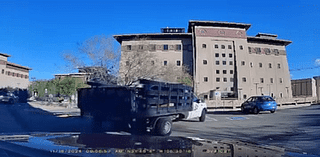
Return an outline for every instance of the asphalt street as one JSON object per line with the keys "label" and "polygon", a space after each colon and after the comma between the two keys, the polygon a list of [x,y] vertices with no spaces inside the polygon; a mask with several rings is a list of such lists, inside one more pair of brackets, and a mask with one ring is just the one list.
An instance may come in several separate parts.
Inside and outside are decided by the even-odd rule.
{"label": "asphalt street", "polygon": [[204,123],[198,122],[198,120],[190,121],[182,121],[174,124],[172,136],[185,136],[196,137],[215,140],[234,139],[257,144],[277,146],[287,149],[288,151],[318,155],[320,155],[320,105],[311,105],[313,106],[306,107],[277,110],[276,113],[262,112],[258,115],[252,114],[246,114],[236,111],[231,111],[209,112]]}
{"label": "asphalt street", "polygon": [[[320,127],[320,105],[313,105],[308,107],[277,110],[276,113],[262,112],[258,115],[250,114],[243,114],[238,111],[222,111],[208,112],[205,122],[199,122],[198,119],[178,122],[173,123],[173,129],[172,136],[194,137],[213,140],[224,140],[233,139],[251,143],[255,143],[265,145],[271,145],[284,148],[289,151],[309,154],[320,155]],[[64,117],[59,117],[59,114],[54,113],[33,107],[27,103],[22,103],[13,105],[7,104],[0,104],[0,134],[24,134],[32,132],[82,132],[88,133],[95,131],[92,127],[92,119],[88,118],[83,118],[78,116]],[[112,126],[109,123],[105,122],[102,127],[110,131]]]}

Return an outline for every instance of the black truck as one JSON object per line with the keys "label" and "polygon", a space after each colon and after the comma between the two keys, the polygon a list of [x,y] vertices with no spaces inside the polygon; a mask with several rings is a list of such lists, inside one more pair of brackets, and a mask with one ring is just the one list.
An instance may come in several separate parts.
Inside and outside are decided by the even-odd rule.
{"label": "black truck", "polygon": [[191,87],[182,84],[154,81],[143,79],[135,86],[118,86],[94,85],[90,88],[82,88],[78,90],[78,106],[81,111],[81,116],[91,116],[96,124],[100,125],[104,121],[109,121],[133,133],[145,133],[149,132],[155,135],[168,136],[171,134],[172,122],[190,117],[191,113],[195,108],[194,103],[196,103],[196,109],[201,109],[199,117],[199,121],[204,121],[207,109],[205,103],[200,102],[194,95]]}

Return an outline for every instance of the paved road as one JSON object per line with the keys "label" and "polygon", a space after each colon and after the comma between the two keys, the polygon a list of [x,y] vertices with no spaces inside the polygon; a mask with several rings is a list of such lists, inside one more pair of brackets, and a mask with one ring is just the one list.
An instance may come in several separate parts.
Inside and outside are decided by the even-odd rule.
{"label": "paved road", "polygon": [[313,154],[320,155],[320,105],[312,105],[314,106],[280,110],[273,114],[269,112],[263,112],[257,115],[251,114],[243,114],[240,112],[212,112],[207,115],[206,122],[201,123],[196,119],[193,121],[184,121],[175,123],[172,136],[186,136],[197,137],[216,140],[225,139],[236,139],[260,144],[264,144],[282,147],[290,151],[304,152]]}
{"label": "paved road", "polygon": [[[231,111],[209,112],[206,118],[206,122],[201,123],[197,120],[174,122],[172,136],[196,137],[215,140],[235,139],[254,143],[272,145],[285,148],[290,152],[295,151],[302,153],[303,152],[320,155],[320,126],[320,105],[313,106],[300,108],[279,110],[273,114],[269,112],[263,112],[257,115],[247,114],[242,114],[241,112]],[[45,111],[38,108],[34,108],[27,103],[22,103],[13,105],[5,104],[0,104],[0,134],[4,133],[21,134],[32,132],[92,132],[92,120],[88,118],[74,117],[62,118],[50,112]],[[104,128],[108,128],[109,124],[104,122]]]}

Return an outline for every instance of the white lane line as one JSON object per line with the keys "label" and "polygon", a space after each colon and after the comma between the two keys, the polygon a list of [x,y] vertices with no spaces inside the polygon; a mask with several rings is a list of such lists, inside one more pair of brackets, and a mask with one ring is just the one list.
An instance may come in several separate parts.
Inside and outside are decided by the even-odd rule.
{"label": "white lane line", "polygon": [[217,119],[209,117],[210,116],[206,116],[207,119],[215,121],[219,121]]}

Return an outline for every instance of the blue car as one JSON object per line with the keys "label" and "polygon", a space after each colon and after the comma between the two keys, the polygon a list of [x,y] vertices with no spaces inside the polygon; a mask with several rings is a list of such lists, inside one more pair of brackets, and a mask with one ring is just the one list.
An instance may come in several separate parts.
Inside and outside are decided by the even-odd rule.
{"label": "blue car", "polygon": [[273,98],[269,96],[252,96],[244,102],[241,106],[241,111],[244,113],[251,112],[255,114],[257,114],[261,111],[269,111],[272,113],[274,113],[275,112],[277,108],[277,104]]}

